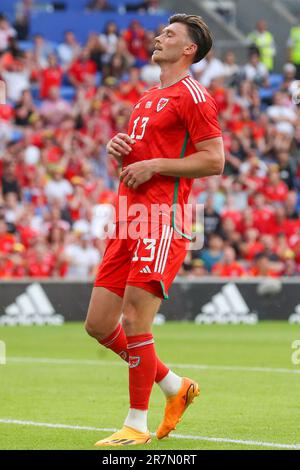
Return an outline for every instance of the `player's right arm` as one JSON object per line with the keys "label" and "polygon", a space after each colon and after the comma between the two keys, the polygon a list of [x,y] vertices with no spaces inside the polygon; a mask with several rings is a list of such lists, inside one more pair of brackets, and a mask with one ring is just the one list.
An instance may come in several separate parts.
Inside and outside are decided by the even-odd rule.
{"label": "player's right arm", "polygon": [[122,161],[123,157],[127,155],[132,151],[132,147],[131,147],[135,142],[129,135],[122,133],[118,133],[110,140],[106,146],[107,151],[109,155],[113,157],[120,163],[122,163]]}

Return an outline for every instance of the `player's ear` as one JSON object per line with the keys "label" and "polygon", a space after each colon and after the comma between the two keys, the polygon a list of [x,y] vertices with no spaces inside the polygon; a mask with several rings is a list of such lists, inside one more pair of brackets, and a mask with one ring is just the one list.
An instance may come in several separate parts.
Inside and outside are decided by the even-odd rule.
{"label": "player's ear", "polygon": [[184,52],[184,53],[186,56],[190,56],[190,58],[194,57],[194,56],[197,51],[198,46],[194,43],[190,43],[185,47]]}

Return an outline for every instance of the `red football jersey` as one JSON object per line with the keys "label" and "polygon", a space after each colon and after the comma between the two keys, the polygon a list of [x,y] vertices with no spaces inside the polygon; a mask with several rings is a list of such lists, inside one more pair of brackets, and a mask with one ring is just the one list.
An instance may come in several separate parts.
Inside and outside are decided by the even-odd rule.
{"label": "red football jersey", "polygon": [[[123,158],[123,168],[135,162],[157,158],[184,158],[196,152],[195,144],[205,140],[221,136],[221,131],[217,116],[217,108],[214,100],[205,88],[189,75],[174,84],[164,88],[154,87],[144,93],[134,108],[129,122],[128,133],[135,141],[129,154]],[[165,204],[169,207],[176,203],[183,209],[183,205],[187,203],[193,180],[192,178],[164,176],[156,174],[147,182],[134,189],[129,188],[121,182],[119,188],[119,203],[122,195],[127,197],[127,214],[122,210],[118,215],[118,207],[116,215],[119,220],[132,219],[137,218],[143,220],[142,215],[129,213],[129,208],[134,204],[142,204],[148,208],[148,219],[151,219],[151,204]]]}

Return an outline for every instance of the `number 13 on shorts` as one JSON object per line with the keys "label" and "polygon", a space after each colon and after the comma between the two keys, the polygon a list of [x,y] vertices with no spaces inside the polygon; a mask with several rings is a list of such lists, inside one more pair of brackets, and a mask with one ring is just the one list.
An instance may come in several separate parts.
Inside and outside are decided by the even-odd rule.
{"label": "number 13 on shorts", "polygon": [[[132,261],[140,261],[151,262],[154,260],[155,254],[156,244],[157,240],[155,239],[143,238],[145,239],[139,239],[138,238],[137,245]],[[141,243],[142,242],[144,246],[143,245],[144,250],[142,251],[148,251],[150,252],[148,256],[143,256],[139,257],[138,254]]]}
{"label": "number 13 on shorts", "polygon": [[138,239],[132,260],[134,262],[138,262],[142,265],[142,269],[146,265],[146,270],[149,274],[150,272],[157,273],[162,273],[164,272],[168,257],[172,239],[173,231],[173,227],[164,226],[162,231],[161,238],[159,239],[148,238]]}

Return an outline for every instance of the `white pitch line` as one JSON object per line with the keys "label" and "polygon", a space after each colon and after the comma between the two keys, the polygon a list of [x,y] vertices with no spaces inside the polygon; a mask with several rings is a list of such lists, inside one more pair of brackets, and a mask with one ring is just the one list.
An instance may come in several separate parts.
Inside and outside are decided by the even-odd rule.
{"label": "white pitch line", "polygon": [[[185,435],[177,434],[172,434],[171,437],[182,440],[184,439],[189,440],[222,443],[228,443],[246,445],[250,446],[265,447],[275,448],[288,449],[300,450],[300,444],[289,444],[270,442],[237,439],[225,438],[202,436]],[[71,425],[47,423],[30,421],[12,419],[0,418],[0,424],[8,424],[15,425],[32,426],[49,428],[74,430],[106,432],[114,432],[118,429],[112,428],[100,428],[88,426]],[[152,433],[150,434],[154,436],[156,434]]]}
{"label": "white pitch line", "polygon": [[[207,365],[203,364],[188,364],[168,363],[167,365],[172,368],[185,369],[208,370],[236,372],[256,372],[277,373],[296,374],[300,374],[300,369],[277,368],[265,367],[232,366]],[[125,363],[122,361],[112,361],[98,360],[80,359],[58,358],[46,358],[24,357],[7,357],[7,363],[38,363],[45,364],[68,365],[81,365],[104,366],[111,366],[124,367]]]}

